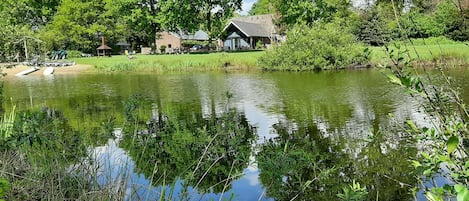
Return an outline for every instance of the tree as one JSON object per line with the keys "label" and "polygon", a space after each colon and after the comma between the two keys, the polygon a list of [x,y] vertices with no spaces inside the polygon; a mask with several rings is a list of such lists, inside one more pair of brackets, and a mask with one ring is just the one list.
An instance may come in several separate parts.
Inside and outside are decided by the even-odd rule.
{"label": "tree", "polygon": [[275,11],[274,6],[271,1],[267,0],[258,0],[258,2],[254,3],[250,11],[249,10],[249,15],[255,15],[270,14],[275,13]]}
{"label": "tree", "polygon": [[[199,0],[199,14],[203,23],[205,28],[209,35],[209,42],[211,45],[212,38],[218,36],[221,32],[225,24],[226,20],[233,16],[234,11],[241,10],[242,0]],[[209,49],[211,48],[209,44]]]}
{"label": "tree", "polygon": [[[170,1],[148,0],[107,0],[107,9],[111,16],[115,16],[120,25],[125,31],[118,37],[121,39],[125,39],[131,42],[135,41],[136,42],[143,43],[149,46],[158,39],[157,32],[162,31],[162,16],[166,15],[167,13],[162,14],[162,8],[165,3]],[[152,40],[154,42],[147,43]]]}
{"label": "tree", "polygon": [[40,1],[34,0],[3,0],[0,4],[0,12],[8,14],[8,18],[2,18],[3,20],[7,19],[10,24],[23,24],[32,26],[42,26],[50,22],[52,18],[56,13],[58,7],[61,1],[59,0],[44,0]]}
{"label": "tree", "polygon": [[357,26],[352,32],[357,36],[357,39],[363,42],[374,46],[378,46],[383,45],[389,42],[390,36],[390,32],[387,28],[386,22],[378,15],[377,10],[373,8],[372,10],[361,14],[360,17],[361,18]]}
{"label": "tree", "polygon": [[0,2],[0,25],[2,28],[0,31],[0,60],[5,61],[11,61],[13,60],[18,61],[28,57],[28,53],[33,53],[38,54],[40,49],[42,48],[42,44],[40,45],[33,43],[33,41],[41,41],[37,39],[37,31],[44,27],[45,24],[49,23],[51,18],[55,15],[57,7],[61,1],[57,0],[45,0],[40,2],[31,0],[4,0]]}
{"label": "tree", "polygon": [[310,25],[317,21],[329,22],[336,18],[341,18],[348,17],[352,12],[348,9],[352,6],[349,0],[318,0],[314,1],[306,0],[276,0],[272,2],[274,6],[281,16],[280,21],[280,25],[289,26],[293,25],[299,22],[304,23]]}
{"label": "tree", "polygon": [[67,0],[63,0],[58,8],[57,13],[54,17],[51,23],[47,24],[45,29],[40,32],[41,39],[48,42],[47,46],[49,50],[60,49],[69,49],[78,50],[86,52],[94,52],[101,42],[99,38],[99,33],[103,34],[108,41],[115,41],[125,30],[119,22],[119,18],[111,12],[109,12],[109,4],[113,3],[112,1],[104,0],[87,0],[81,1]]}
{"label": "tree", "polygon": [[436,7],[442,0],[412,0],[412,10],[416,10],[419,12],[425,13],[429,13],[433,11]]}
{"label": "tree", "polygon": [[161,18],[162,27],[167,30],[172,31],[177,31],[184,30],[182,31],[192,32],[196,31],[200,28],[202,23],[201,21],[199,12],[200,2],[196,1],[188,0],[180,0],[176,1],[169,1],[165,2],[162,6],[162,13],[165,13]]}

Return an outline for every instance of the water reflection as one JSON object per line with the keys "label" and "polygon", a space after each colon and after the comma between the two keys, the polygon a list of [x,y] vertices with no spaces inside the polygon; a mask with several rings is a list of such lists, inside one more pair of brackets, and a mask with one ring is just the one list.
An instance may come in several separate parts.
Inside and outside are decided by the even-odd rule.
{"label": "water reflection", "polygon": [[[104,168],[100,181],[104,186],[124,183],[128,183],[126,192],[129,200],[139,200],[145,195],[154,200],[164,194],[166,200],[178,200],[199,198],[234,198],[239,199],[238,193],[233,190],[233,186],[248,182],[249,186],[253,186],[259,190],[246,194],[252,197],[258,197],[262,200],[262,189],[257,180],[257,170],[251,165],[252,159],[252,149],[255,138],[255,130],[248,122],[245,115],[234,109],[230,109],[219,115],[213,113],[207,117],[202,114],[201,105],[174,103],[153,108],[149,118],[142,120],[136,115],[128,114],[132,116],[122,132],[117,132],[123,139],[111,140],[104,146],[95,148],[94,152],[96,160],[104,163],[97,166]],[[127,104],[135,102],[134,98],[130,98]],[[134,110],[129,113],[139,113]],[[133,105],[135,109],[140,107]],[[244,179],[239,178],[246,175]],[[115,142],[119,142],[117,147]]]}
{"label": "water reflection", "polygon": [[[301,200],[323,200],[327,199],[336,200],[343,187],[355,180],[368,189],[370,198],[379,196],[380,200],[405,200],[413,198],[407,191],[416,185],[408,159],[416,154],[413,142],[395,130],[388,114],[395,116],[397,123],[409,118],[419,121],[425,118],[413,109],[413,103],[392,86],[388,84],[378,71],[344,71],[319,73],[221,74],[115,75],[54,76],[53,80],[40,78],[7,80],[5,84],[5,98],[14,100],[5,104],[7,110],[14,104],[20,109],[37,109],[46,106],[60,110],[75,130],[83,131],[90,138],[87,143],[98,162],[103,160],[101,184],[126,179],[125,191],[130,199],[159,199],[162,190],[175,199],[190,196],[196,200],[229,199],[233,195],[233,200],[282,200],[294,198]],[[109,139],[111,130],[122,127],[122,138],[119,143]],[[227,92],[232,94],[232,98],[227,98]],[[123,177],[115,177],[119,172]]]}

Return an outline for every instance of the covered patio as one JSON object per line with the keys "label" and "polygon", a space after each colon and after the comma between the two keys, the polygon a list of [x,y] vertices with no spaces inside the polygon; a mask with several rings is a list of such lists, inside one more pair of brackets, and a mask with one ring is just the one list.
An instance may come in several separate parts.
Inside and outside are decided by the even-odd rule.
{"label": "covered patio", "polygon": [[262,46],[264,47],[271,44],[271,33],[262,24],[258,24],[246,22],[232,20],[225,28],[222,32],[227,36],[224,38],[222,38],[223,44],[225,50],[243,50],[256,49],[256,44],[260,41]]}

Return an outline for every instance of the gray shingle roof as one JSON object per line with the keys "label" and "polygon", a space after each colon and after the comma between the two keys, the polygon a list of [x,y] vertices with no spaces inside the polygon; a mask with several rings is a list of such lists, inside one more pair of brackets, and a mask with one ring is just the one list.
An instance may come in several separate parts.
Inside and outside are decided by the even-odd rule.
{"label": "gray shingle roof", "polygon": [[179,33],[173,32],[171,32],[171,34],[181,39],[186,40],[197,40],[201,41],[208,40],[209,38],[208,34],[205,32],[201,30],[199,30],[193,34],[187,34],[187,33],[183,31],[179,31]]}
{"label": "gray shingle roof", "polygon": [[225,28],[225,30],[231,25],[235,26],[237,28],[242,32],[248,37],[269,37],[270,35],[270,33],[263,24],[257,24],[253,23],[245,22],[240,21],[232,20],[229,25]]}

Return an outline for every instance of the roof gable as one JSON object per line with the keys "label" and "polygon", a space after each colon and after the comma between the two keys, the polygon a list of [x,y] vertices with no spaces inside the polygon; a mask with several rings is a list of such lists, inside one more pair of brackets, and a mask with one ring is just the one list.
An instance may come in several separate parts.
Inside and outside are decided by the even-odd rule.
{"label": "roof gable", "polygon": [[233,26],[235,27],[245,35],[248,37],[268,37],[271,35],[270,31],[267,30],[265,26],[261,24],[257,24],[253,23],[239,21],[233,20],[225,27],[224,31],[231,27],[229,26]]}

